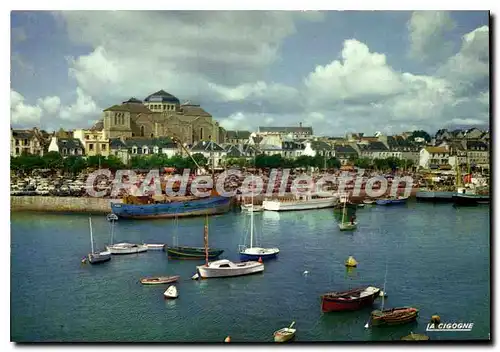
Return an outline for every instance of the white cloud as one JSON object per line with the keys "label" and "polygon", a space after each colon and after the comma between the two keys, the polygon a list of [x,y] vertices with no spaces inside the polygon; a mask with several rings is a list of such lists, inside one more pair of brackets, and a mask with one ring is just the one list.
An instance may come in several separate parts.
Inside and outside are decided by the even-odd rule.
{"label": "white cloud", "polygon": [[39,126],[42,114],[42,110],[39,106],[34,106],[24,103],[25,99],[22,95],[12,89],[10,93],[11,101],[11,120],[13,124],[21,124],[27,126]]}
{"label": "white cloud", "polygon": [[327,104],[344,100],[358,100],[365,101],[370,99],[393,95],[398,93],[404,88],[402,80],[400,75],[387,65],[385,55],[377,53],[370,52],[366,44],[360,42],[354,39],[345,40],[342,52],[342,62],[338,60],[333,61],[329,64],[324,66],[319,65],[315,69],[305,80],[310,105]]}
{"label": "white cloud", "polygon": [[448,12],[444,11],[414,11],[407,25],[409,33],[410,45],[410,56],[421,61],[425,61],[431,59],[438,61],[444,57],[450,55],[454,43],[444,40],[445,34],[455,28],[456,25]]}
{"label": "white cloud", "polygon": [[24,97],[19,93],[11,89],[11,123],[17,127],[30,127],[44,125],[50,125],[53,129],[58,129],[58,123],[64,122],[65,120],[70,122],[70,127],[76,127],[85,128],[99,117],[102,111],[90,97],[84,94],[82,90],[78,88],[76,101],[70,105],[61,105],[61,101],[59,97],[53,96],[38,99],[35,105],[26,104]]}

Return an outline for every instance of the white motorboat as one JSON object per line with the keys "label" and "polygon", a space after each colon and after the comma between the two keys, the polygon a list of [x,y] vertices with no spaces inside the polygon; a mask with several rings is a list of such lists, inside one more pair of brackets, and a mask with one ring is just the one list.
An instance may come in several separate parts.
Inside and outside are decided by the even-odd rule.
{"label": "white motorboat", "polygon": [[264,210],[263,206],[261,205],[255,205],[250,203],[248,204],[242,204],[241,207],[242,210],[250,212],[260,212]]}
{"label": "white motorboat", "polygon": [[178,297],[178,291],[175,285],[171,285],[164,293],[165,298],[169,298],[174,299]]}
{"label": "white motorboat", "polygon": [[338,196],[323,197],[300,195],[294,199],[288,200],[264,200],[262,205],[264,210],[271,211],[291,211],[298,210],[319,209],[332,207],[336,205],[338,201]]}
{"label": "white motorboat", "polygon": [[230,277],[246,275],[262,272],[264,271],[264,264],[260,262],[256,261],[250,261],[246,262],[234,263],[226,259],[215,261],[201,266],[197,266],[197,272],[201,278],[213,278]]}
{"label": "white motorboat", "polygon": [[112,254],[133,254],[138,253],[145,252],[148,250],[148,246],[143,244],[123,243],[117,243],[119,244],[114,244],[106,247],[108,251]]}

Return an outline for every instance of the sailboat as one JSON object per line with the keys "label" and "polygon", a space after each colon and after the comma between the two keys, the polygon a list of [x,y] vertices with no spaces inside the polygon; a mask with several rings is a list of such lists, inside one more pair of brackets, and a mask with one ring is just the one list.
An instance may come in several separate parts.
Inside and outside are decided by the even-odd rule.
{"label": "sailboat", "polygon": [[389,309],[384,310],[385,296],[385,289],[387,277],[387,272],[388,264],[386,261],[386,270],[383,289],[382,302],[381,309],[372,311],[370,317],[369,323],[365,324],[365,328],[367,328],[371,325],[372,326],[391,325],[399,325],[412,322],[417,319],[419,310],[413,307],[400,307]]}
{"label": "sailboat", "polygon": [[348,200],[348,196],[346,196],[344,200],[344,205],[342,214],[342,218],[341,223],[338,224],[341,231],[344,231],[353,230],[357,228],[357,222],[353,220],[349,222],[346,221],[346,207]]}
{"label": "sailboat", "polygon": [[213,262],[209,262],[208,253],[208,224],[206,224],[204,233],[205,251],[205,264],[201,266],[196,266],[197,272],[194,277],[203,279],[208,278],[212,278],[229,277],[247,275],[262,272],[264,271],[264,264],[260,261],[251,261],[236,263],[234,263],[226,259],[218,260]]}
{"label": "sailboat", "polygon": [[134,254],[148,251],[148,246],[144,244],[136,244],[124,242],[115,244],[113,243],[114,239],[114,220],[111,221],[111,244],[105,248],[112,254],[116,255],[121,254]]}
{"label": "sailboat", "polygon": [[[250,218],[251,216],[250,223],[250,248],[243,245],[239,246],[240,259],[243,261],[252,260],[260,260],[258,259],[264,260],[274,258],[278,255],[280,249],[276,248],[269,248],[253,247],[254,227],[254,211],[251,211]],[[253,204],[253,182],[252,183],[251,204]],[[252,176],[252,181],[253,181],[253,174]]]}
{"label": "sailboat", "polygon": [[[169,259],[184,259],[201,260],[205,258],[205,247],[199,247],[179,246],[177,242],[177,237],[175,235],[174,246],[164,246],[164,251],[166,251]],[[208,259],[215,259],[221,255],[225,251],[221,249],[212,248],[208,248]],[[177,231],[177,218],[176,216],[176,233]],[[206,221],[208,221],[207,218],[206,216]]]}
{"label": "sailboat", "polygon": [[92,264],[95,264],[105,262],[110,260],[111,258],[111,254],[109,251],[95,252],[94,249],[93,234],[91,217],[89,217],[90,234],[91,248],[91,253],[89,253],[87,257],[89,262]]}

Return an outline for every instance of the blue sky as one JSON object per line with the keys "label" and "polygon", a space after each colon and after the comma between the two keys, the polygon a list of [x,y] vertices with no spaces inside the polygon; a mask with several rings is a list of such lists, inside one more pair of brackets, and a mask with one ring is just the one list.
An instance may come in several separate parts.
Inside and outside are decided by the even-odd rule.
{"label": "blue sky", "polygon": [[134,96],[141,99],[158,89],[164,89],[181,99],[199,103],[228,129],[254,129],[261,125],[311,125],[317,135],[342,135],[349,131],[395,133],[420,128],[433,132],[442,126],[487,125],[489,106],[489,20],[487,12],[328,11],[322,12],[176,12],[172,11],[54,12],[11,12],[11,122],[14,127],[40,126],[49,129],[87,127],[100,118],[101,110]]}

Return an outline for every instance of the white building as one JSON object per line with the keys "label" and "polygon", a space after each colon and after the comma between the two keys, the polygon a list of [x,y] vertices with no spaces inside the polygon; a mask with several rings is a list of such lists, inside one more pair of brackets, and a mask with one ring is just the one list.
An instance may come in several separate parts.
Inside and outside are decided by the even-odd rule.
{"label": "white building", "polygon": [[420,151],[419,166],[424,169],[429,169],[436,166],[437,167],[444,165],[449,165],[449,156],[450,156],[449,152],[446,148],[442,147],[425,147]]}
{"label": "white building", "polygon": [[216,167],[221,167],[223,164],[223,160],[226,158],[227,152],[223,147],[216,143],[211,141],[198,141],[190,150],[191,155],[199,153],[203,155],[208,161],[209,166],[213,165]]}

